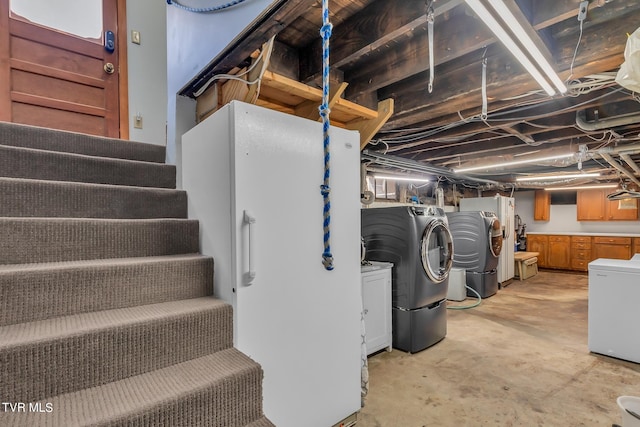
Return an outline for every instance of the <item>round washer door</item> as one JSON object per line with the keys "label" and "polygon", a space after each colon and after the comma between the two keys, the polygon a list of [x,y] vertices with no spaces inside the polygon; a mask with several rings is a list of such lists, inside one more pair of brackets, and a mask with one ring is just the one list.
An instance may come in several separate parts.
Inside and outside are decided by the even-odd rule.
{"label": "round washer door", "polygon": [[421,241],[421,257],[423,268],[430,280],[436,283],[440,283],[447,278],[452,266],[453,246],[453,239],[447,224],[441,219],[433,219],[426,227],[423,233]]}
{"label": "round washer door", "polygon": [[500,255],[503,243],[502,231],[500,222],[497,218],[493,218],[490,222],[489,232],[488,233],[490,248],[491,253],[496,257]]}

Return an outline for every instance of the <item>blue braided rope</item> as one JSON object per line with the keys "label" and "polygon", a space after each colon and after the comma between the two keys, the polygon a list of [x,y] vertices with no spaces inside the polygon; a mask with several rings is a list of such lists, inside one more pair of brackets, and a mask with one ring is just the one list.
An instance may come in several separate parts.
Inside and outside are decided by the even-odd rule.
{"label": "blue braided rope", "polygon": [[320,30],[323,42],[322,84],[323,88],[322,95],[322,102],[319,108],[319,113],[323,123],[324,164],[324,178],[321,187],[321,192],[324,202],[323,216],[324,250],[322,256],[322,262],[326,270],[333,270],[333,257],[331,252],[330,237],[330,223],[331,219],[330,210],[330,188],[329,184],[330,178],[330,137],[329,133],[330,125],[328,100],[329,98],[329,40],[331,36],[332,29],[332,25],[329,21],[329,15],[328,0],[323,0],[322,4],[323,24]]}
{"label": "blue braided rope", "polygon": [[168,5],[173,5],[179,8],[190,12],[199,13],[207,13],[214,12],[226,9],[244,2],[247,0],[233,0],[227,3],[218,6],[202,8],[196,8],[183,5],[179,3],[175,0],[166,0]]}

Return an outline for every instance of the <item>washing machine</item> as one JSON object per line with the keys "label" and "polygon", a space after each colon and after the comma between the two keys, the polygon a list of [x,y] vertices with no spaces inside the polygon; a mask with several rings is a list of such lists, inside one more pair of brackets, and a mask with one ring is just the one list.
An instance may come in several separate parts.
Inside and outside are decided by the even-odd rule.
{"label": "washing machine", "polygon": [[393,347],[410,353],[414,353],[432,346],[444,338],[446,334],[446,298],[449,272],[452,266],[453,241],[447,222],[447,218],[442,209],[424,206],[398,206],[385,208],[367,208],[361,210],[362,235],[366,246],[366,256],[368,260],[390,262],[394,264],[392,271],[392,317]]}
{"label": "washing machine", "polygon": [[[503,243],[501,224],[495,213],[482,211],[465,211],[463,212],[447,212],[447,216],[453,239],[455,250],[453,257],[453,266],[466,269],[466,285],[475,290],[484,299],[497,293],[498,289],[497,266]],[[476,296],[472,291],[467,290],[467,296]]]}

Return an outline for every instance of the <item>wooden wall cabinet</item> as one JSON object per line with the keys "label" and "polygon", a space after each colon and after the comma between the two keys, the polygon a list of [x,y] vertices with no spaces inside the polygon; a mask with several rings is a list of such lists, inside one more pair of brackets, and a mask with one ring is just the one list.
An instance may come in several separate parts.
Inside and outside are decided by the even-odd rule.
{"label": "wooden wall cabinet", "polygon": [[536,190],[534,198],[534,220],[539,221],[550,221],[550,195],[548,191],[542,190]]}
{"label": "wooden wall cabinet", "polygon": [[614,201],[606,200],[606,212],[609,220],[638,220],[638,199],[633,199],[630,201],[625,201],[626,203],[630,203],[636,206],[634,209],[619,209],[621,201]]}
{"label": "wooden wall cabinet", "polygon": [[538,252],[538,267],[545,268],[547,267],[547,257],[548,235],[537,235],[527,234],[527,252]]}
{"label": "wooden wall cabinet", "polygon": [[548,235],[548,242],[546,258],[546,265],[548,268],[563,269],[571,269],[571,237],[563,235]]}
{"label": "wooden wall cabinet", "polygon": [[627,260],[631,258],[632,254],[632,238],[628,237],[621,237],[600,236],[596,237],[593,237],[593,255],[594,259],[602,258],[619,259]]}
{"label": "wooden wall cabinet", "polygon": [[638,204],[636,199],[631,203],[635,204],[635,209],[619,209],[619,201],[610,201],[605,197],[609,191],[608,189],[593,189],[589,190],[578,190],[577,195],[577,221],[599,221],[622,220],[638,220]]}
{"label": "wooden wall cabinet", "polygon": [[591,236],[571,236],[571,269],[579,271],[588,271],[588,263],[592,261],[592,253]]}

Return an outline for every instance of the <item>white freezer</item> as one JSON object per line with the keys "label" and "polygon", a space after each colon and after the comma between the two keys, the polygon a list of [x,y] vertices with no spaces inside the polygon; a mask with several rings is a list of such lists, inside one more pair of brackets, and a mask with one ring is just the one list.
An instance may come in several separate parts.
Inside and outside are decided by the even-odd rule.
{"label": "white freezer", "polygon": [[640,363],[640,311],[637,306],[640,299],[640,264],[637,259],[628,260],[606,259],[598,259],[589,263],[588,318],[588,348],[592,352],[630,361]]}
{"label": "white freezer", "polygon": [[486,211],[495,213],[500,221],[503,232],[503,243],[497,267],[497,279],[499,283],[503,283],[513,278],[515,271],[514,257],[515,247],[515,200],[514,198],[497,195],[493,197],[465,198],[460,199],[459,208],[460,211]]}
{"label": "white freezer", "polygon": [[[261,364],[264,371],[264,413],[277,427],[300,426],[328,427],[360,410],[360,346],[361,338],[359,133],[331,128],[331,248],[336,269],[327,272],[322,265],[323,239],[323,202],[320,189],[324,172],[322,127],[321,123],[235,101],[221,109],[184,135],[182,140],[183,186],[188,193],[189,217],[200,220],[201,249],[204,254],[213,255],[215,263],[215,295],[231,303],[234,309],[234,343],[237,348]],[[251,226],[244,221],[245,213],[256,220]],[[255,272],[255,279],[249,279],[249,271]]]}

